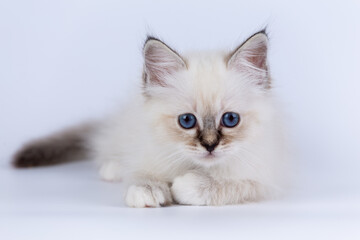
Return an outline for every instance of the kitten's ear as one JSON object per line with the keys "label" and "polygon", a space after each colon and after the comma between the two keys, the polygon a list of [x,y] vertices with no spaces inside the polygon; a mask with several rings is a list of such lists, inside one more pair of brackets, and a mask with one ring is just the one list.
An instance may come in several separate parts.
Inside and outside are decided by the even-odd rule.
{"label": "kitten's ear", "polygon": [[227,63],[229,69],[248,74],[256,80],[256,84],[268,89],[270,86],[270,78],[268,74],[267,58],[268,44],[268,38],[265,30],[263,30],[257,33],[256,33],[250,37],[242,44],[231,54]]}
{"label": "kitten's ear", "polygon": [[150,84],[155,85],[166,86],[167,85],[165,81],[166,76],[170,75],[180,70],[186,69],[186,65],[184,61],[180,56],[180,55],[173,50],[164,43],[157,39],[149,36],[145,43],[143,50],[144,58],[145,62],[144,77],[145,84]]}

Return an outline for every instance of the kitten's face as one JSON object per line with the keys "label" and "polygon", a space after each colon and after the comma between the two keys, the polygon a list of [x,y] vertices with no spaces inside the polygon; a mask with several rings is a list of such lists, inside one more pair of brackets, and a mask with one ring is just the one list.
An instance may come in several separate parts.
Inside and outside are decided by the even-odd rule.
{"label": "kitten's face", "polygon": [[153,62],[145,62],[146,79],[145,86],[145,93],[156,114],[156,126],[162,138],[175,147],[184,158],[189,158],[199,163],[207,164],[220,162],[224,159],[231,157],[236,157],[237,152],[241,150],[243,144],[250,140],[255,131],[251,131],[258,125],[259,103],[263,101],[269,84],[266,68],[266,52],[245,52],[250,50],[257,51],[267,51],[262,44],[267,44],[267,36],[260,32],[261,36],[252,36],[257,41],[249,47],[247,42],[255,40],[250,38],[244,45],[231,55],[224,53],[205,53],[195,54],[182,58],[160,42],[155,42],[152,50],[145,44],[145,59]]}

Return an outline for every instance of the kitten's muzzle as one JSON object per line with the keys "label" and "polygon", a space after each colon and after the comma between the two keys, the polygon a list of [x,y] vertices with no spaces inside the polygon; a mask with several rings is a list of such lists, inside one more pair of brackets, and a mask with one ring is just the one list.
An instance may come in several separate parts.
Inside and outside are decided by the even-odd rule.
{"label": "kitten's muzzle", "polygon": [[210,153],[214,150],[219,143],[220,142],[221,134],[216,128],[215,118],[213,116],[209,115],[203,118],[204,125],[203,130],[199,133],[198,138],[200,142],[201,145]]}
{"label": "kitten's muzzle", "polygon": [[220,141],[220,136],[217,131],[203,131],[199,138],[200,143],[209,153],[213,152],[219,143]]}

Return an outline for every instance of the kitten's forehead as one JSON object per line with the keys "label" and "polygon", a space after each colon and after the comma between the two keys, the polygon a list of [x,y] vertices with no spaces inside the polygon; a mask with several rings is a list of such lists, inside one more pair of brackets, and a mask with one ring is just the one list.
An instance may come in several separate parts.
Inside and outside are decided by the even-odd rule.
{"label": "kitten's forehead", "polygon": [[187,66],[186,70],[180,72],[171,79],[172,88],[162,88],[166,94],[164,96],[165,102],[171,106],[175,114],[190,112],[196,113],[198,117],[204,118],[207,116],[219,117],[225,110],[232,111],[237,110],[244,101],[248,87],[244,86],[239,76],[232,73],[227,69],[225,52],[198,52],[189,54],[184,57]]}
{"label": "kitten's forehead", "polygon": [[187,68],[188,74],[188,90],[192,95],[196,111],[204,117],[214,115],[224,106],[224,97],[226,93],[228,73],[226,67],[225,54],[221,52],[202,52],[200,53],[193,53],[188,55],[187,59],[188,69]]}
{"label": "kitten's forehead", "polygon": [[193,53],[188,55],[187,60],[188,70],[194,88],[198,90],[204,89],[207,90],[215,90],[220,87],[224,85],[223,82],[227,71],[225,59],[225,54],[221,52],[204,52],[206,53],[200,52],[202,53]]}

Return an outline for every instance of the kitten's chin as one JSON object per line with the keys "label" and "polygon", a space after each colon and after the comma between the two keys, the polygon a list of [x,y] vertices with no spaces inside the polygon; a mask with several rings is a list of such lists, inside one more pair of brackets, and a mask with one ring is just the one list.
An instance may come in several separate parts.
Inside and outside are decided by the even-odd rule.
{"label": "kitten's chin", "polygon": [[219,154],[215,153],[205,153],[202,155],[205,155],[201,158],[206,159],[210,159],[208,160],[214,159],[214,160],[219,157]]}
{"label": "kitten's chin", "polygon": [[203,165],[208,165],[215,164],[221,162],[222,157],[223,159],[223,154],[216,152],[208,153],[210,152],[206,152],[196,155],[196,160],[202,164]]}

